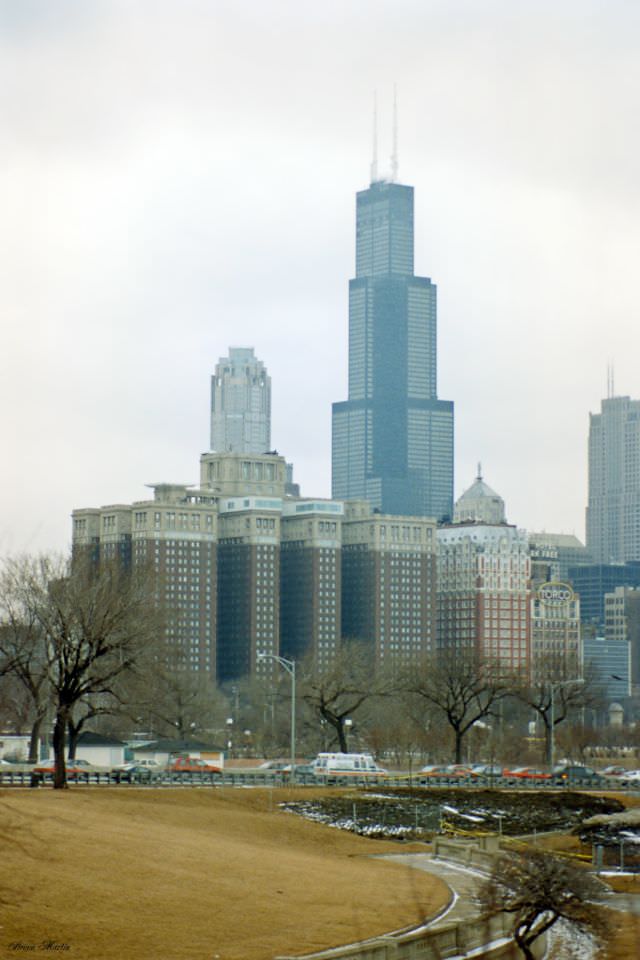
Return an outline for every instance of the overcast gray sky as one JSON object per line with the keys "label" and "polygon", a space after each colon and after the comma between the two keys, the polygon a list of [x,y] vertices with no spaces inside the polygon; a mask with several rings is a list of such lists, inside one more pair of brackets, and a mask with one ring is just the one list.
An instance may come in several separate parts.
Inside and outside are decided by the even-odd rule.
{"label": "overcast gray sky", "polygon": [[639,397],[640,199],[639,195],[640,5],[634,0],[215,0],[46,0],[0,0],[0,274],[2,454],[0,509],[0,552],[63,549],[69,544],[71,509],[145,498],[148,481],[198,482],[198,457],[209,445],[209,374],[230,345],[251,345],[267,365],[273,381],[273,444],[293,462],[304,495],[330,496],[331,401],[347,399],[347,281],[354,273],[355,191],[368,186],[373,90],[378,90],[381,157],[390,152],[392,84],[398,84],[400,180],[416,188],[416,272],[437,282],[439,301],[439,396],[456,402],[456,497],[470,484],[481,459],[485,478],[506,499],[508,519],[523,527],[584,535],[588,418],[605,394],[607,362],[615,364],[615,392]]}

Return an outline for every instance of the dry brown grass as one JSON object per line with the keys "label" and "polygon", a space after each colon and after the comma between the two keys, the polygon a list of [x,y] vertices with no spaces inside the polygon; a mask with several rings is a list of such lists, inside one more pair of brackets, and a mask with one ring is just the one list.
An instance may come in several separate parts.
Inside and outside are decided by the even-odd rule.
{"label": "dry brown grass", "polygon": [[608,943],[598,955],[601,960],[635,960],[640,954],[640,917],[609,910],[611,926],[611,937]]}
{"label": "dry brown grass", "polygon": [[66,791],[0,791],[0,911],[0,956],[12,957],[25,952],[11,944],[37,944],[47,940],[69,944],[71,960],[152,960],[266,960],[280,953],[300,953],[355,940],[409,925],[437,912],[450,897],[445,885],[424,873],[368,857],[372,854],[399,849],[396,844],[368,840],[303,820],[278,810],[277,801],[295,797],[294,791],[199,789],[73,789]]}

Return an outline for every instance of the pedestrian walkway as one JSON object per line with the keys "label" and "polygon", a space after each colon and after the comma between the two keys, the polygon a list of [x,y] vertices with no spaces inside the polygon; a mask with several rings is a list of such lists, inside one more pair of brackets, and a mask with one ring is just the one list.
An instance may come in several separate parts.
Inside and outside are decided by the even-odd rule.
{"label": "pedestrian walkway", "polygon": [[384,854],[382,858],[428,872],[442,879],[452,891],[452,900],[448,907],[432,921],[425,924],[431,929],[442,925],[460,922],[478,916],[480,912],[477,901],[478,890],[485,878],[480,872],[461,866],[434,858],[432,854],[424,853],[414,853],[410,854]]}

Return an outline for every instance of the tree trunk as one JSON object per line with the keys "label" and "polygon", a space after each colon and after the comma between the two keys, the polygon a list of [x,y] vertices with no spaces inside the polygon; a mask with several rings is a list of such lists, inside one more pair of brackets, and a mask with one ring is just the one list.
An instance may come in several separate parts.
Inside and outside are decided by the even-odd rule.
{"label": "tree trunk", "polygon": [[462,731],[458,729],[454,729],[455,737],[455,763],[459,765],[462,761],[462,755],[463,735]]}
{"label": "tree trunk", "polygon": [[537,960],[529,945],[527,936],[522,934],[517,928],[514,932],[514,939],[526,960]]}
{"label": "tree trunk", "polygon": [[77,745],[81,729],[81,724],[75,725],[71,719],[69,719],[68,726],[68,746],[67,755],[69,760],[75,760]]}
{"label": "tree trunk", "polygon": [[66,731],[68,723],[68,708],[59,706],[56,716],[53,733],[53,743],[55,763],[53,789],[62,789],[67,787],[65,756],[65,749]]}
{"label": "tree trunk", "polygon": [[545,747],[546,765],[550,767],[552,759],[551,754],[551,730],[550,719],[546,713],[542,713],[541,716],[544,725]]}
{"label": "tree trunk", "polygon": [[31,728],[29,748],[28,763],[33,764],[37,764],[40,758],[39,753],[40,736],[42,724],[44,719],[44,715],[37,715],[33,723]]}

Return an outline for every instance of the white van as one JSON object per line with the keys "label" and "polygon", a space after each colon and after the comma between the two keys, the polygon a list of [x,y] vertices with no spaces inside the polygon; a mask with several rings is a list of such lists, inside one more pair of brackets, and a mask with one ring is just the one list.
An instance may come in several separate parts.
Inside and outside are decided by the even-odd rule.
{"label": "white van", "polygon": [[334,753],[320,753],[313,762],[314,775],[320,777],[371,777],[387,775],[387,771],[377,765],[372,755],[368,754]]}

